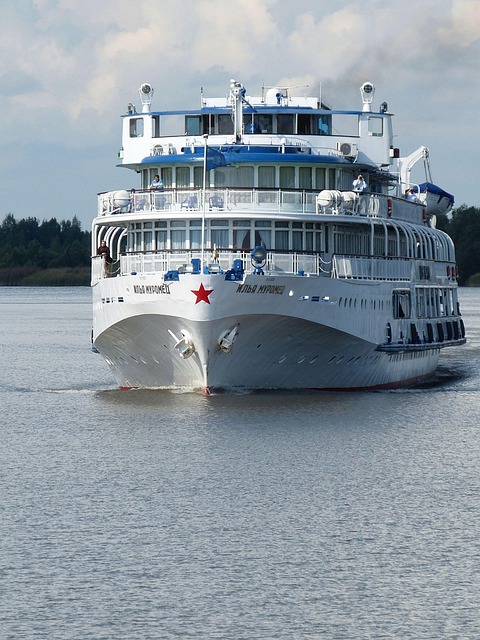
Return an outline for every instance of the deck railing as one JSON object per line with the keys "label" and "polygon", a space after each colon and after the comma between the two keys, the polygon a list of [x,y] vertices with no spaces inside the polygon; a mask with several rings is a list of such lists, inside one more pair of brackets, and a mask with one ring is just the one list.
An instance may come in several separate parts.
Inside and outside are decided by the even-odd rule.
{"label": "deck railing", "polygon": [[388,258],[361,256],[333,255],[332,264],[331,276],[337,278],[371,280],[410,281],[412,277],[412,270],[414,263],[412,259],[396,257]]}
{"label": "deck railing", "polygon": [[145,190],[137,191],[116,191],[100,194],[98,198],[98,215],[123,214],[153,212],[164,214],[215,212],[225,212],[225,215],[240,214],[247,211],[249,215],[262,214],[314,214],[323,215],[340,214],[379,218],[394,218],[418,224],[428,224],[424,209],[421,204],[414,204],[404,199],[375,193],[368,193],[359,198],[350,192],[345,192],[350,198],[343,198],[341,191],[327,191],[323,193],[332,194],[332,202],[327,206],[321,206],[317,200],[318,191],[300,190],[230,188],[220,189],[207,189],[204,194],[203,189],[181,189],[177,188],[160,191]]}
{"label": "deck railing", "polygon": [[148,190],[136,191],[117,191],[100,194],[98,198],[98,215],[150,212],[175,213],[198,211],[205,211],[227,212],[244,210],[249,212],[292,212],[315,213],[317,192],[309,191],[263,189],[207,189],[204,196],[203,189],[176,189],[157,191]]}
{"label": "deck railing", "polygon": [[[169,271],[189,272],[193,271],[192,260],[201,260],[201,255],[199,251],[168,252],[157,251],[151,252],[127,253],[120,256],[120,266],[119,275],[127,275],[133,273],[149,274],[154,273],[165,273]],[[267,274],[278,274],[282,273],[291,274],[302,273],[310,275],[320,275],[322,271],[318,254],[289,253],[285,254],[268,251],[266,263],[262,270]],[[255,270],[250,259],[250,252],[217,250],[205,252],[205,266],[209,272],[224,271],[231,269],[235,260],[241,260],[246,273],[251,273]]]}
{"label": "deck railing", "polygon": [[[329,277],[343,279],[379,281],[409,281],[414,278],[417,261],[411,258],[395,257],[378,257],[343,255],[335,255],[329,260],[325,260],[320,253],[285,253],[270,251],[262,270],[267,275],[290,274]],[[194,272],[194,261],[200,264],[201,254],[197,249],[183,251],[154,251],[125,253],[119,256],[119,260],[109,265],[105,264],[102,258],[98,256],[92,259],[92,280],[97,281],[104,278],[140,274],[164,274],[170,271],[185,273]],[[245,273],[249,274],[255,270],[250,258],[250,252],[236,251],[225,249],[217,249],[204,251],[204,268],[209,273],[226,272],[232,268],[235,260],[241,260]],[[445,281],[435,276],[435,281]]]}
{"label": "deck railing", "polygon": [[[177,271],[182,274],[194,271],[194,264],[192,260],[201,260],[201,252],[196,250],[187,250],[178,252],[164,251],[131,252],[120,255],[119,260],[107,266],[101,256],[92,257],[92,280],[96,281],[109,277],[124,276],[132,274],[164,274],[170,271]],[[264,274],[282,274],[329,275],[330,269],[329,265],[322,261],[319,254],[287,253],[268,252],[266,263],[263,267]],[[232,268],[234,261],[240,259],[247,274],[254,271],[249,252],[222,250],[205,251],[204,255],[206,271],[211,273],[224,272]]]}

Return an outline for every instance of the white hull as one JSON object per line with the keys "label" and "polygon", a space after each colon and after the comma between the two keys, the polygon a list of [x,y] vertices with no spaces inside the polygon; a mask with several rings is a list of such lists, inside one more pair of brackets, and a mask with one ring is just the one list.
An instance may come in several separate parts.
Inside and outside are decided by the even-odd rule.
{"label": "white hull", "polygon": [[[275,278],[276,293],[267,293],[270,279],[263,276],[250,276],[245,283],[226,282],[222,276],[184,275],[181,282],[170,283],[167,294],[133,294],[133,280],[126,278],[105,280],[94,288],[95,305],[102,313],[96,315],[95,346],[106,360],[120,387],[211,389],[354,389],[387,387],[409,384],[432,374],[437,366],[440,347],[391,353],[378,351],[376,347],[385,342],[386,314],[380,301],[390,299],[392,284],[368,284],[326,281],[310,278]],[[338,303],[340,293],[342,298],[377,300],[378,311],[372,312],[370,305],[354,311]],[[212,305],[202,301],[192,306],[190,299],[201,284],[211,292]],[[185,359],[175,345],[186,335],[195,352]],[[229,353],[220,348],[221,337],[232,331],[236,333]],[[312,301],[312,292],[320,292],[319,301]],[[146,288],[154,279],[143,278]]]}

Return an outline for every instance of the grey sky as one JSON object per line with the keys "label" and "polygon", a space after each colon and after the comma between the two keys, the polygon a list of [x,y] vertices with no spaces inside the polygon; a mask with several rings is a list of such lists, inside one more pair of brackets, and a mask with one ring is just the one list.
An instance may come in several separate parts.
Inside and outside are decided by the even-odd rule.
{"label": "grey sky", "polygon": [[138,86],[147,81],[155,87],[153,109],[197,107],[202,85],[208,97],[226,94],[230,77],[241,81],[251,95],[258,95],[263,84],[308,85],[315,94],[321,82],[322,96],[335,108],[356,108],[360,106],[359,86],[367,79],[376,85],[375,104],[386,101],[395,115],[395,130],[403,156],[424,143],[430,150],[433,181],[455,195],[457,204],[480,205],[469,171],[470,160],[476,156],[479,94],[480,18],[477,0],[417,0],[413,3],[384,0],[140,0],[32,0],[3,0],[0,6],[0,92],[2,108],[0,131],[3,192],[0,219],[10,212],[18,219],[26,217],[70,219],[76,214],[87,230],[96,211],[96,192],[138,186],[136,175],[115,167],[120,142],[120,117],[129,102],[138,102]]}

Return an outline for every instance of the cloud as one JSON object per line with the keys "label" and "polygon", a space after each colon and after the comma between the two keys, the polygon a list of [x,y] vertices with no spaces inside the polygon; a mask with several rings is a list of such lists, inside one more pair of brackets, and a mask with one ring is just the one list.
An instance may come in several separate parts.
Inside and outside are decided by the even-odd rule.
{"label": "cloud", "polygon": [[451,22],[438,29],[437,35],[440,43],[450,46],[453,44],[460,49],[464,49],[469,47],[480,40],[480,16],[477,0],[453,0],[452,5]]}
{"label": "cloud", "polygon": [[[243,82],[250,94],[259,94],[263,84],[308,86],[307,92],[317,94],[320,82],[322,95],[333,107],[352,108],[359,106],[358,87],[367,79],[375,84],[380,101],[387,100],[392,111],[398,114],[396,130],[406,151],[419,144],[436,144],[440,153],[448,157],[448,144],[469,150],[476,146],[471,133],[476,126],[480,88],[476,80],[480,55],[480,18],[477,0],[445,0],[440,8],[437,0],[419,0],[410,4],[372,0],[308,0],[294,3],[290,0],[138,0],[134,3],[129,0],[4,0],[0,5],[0,21],[4,28],[0,42],[0,95],[3,107],[0,131],[4,148],[15,161],[7,163],[13,180],[22,173],[22,158],[35,162],[49,162],[45,153],[33,154],[31,149],[64,149],[66,167],[75,165],[75,152],[90,157],[100,149],[114,157],[120,141],[119,116],[130,101],[138,103],[138,87],[147,80],[155,86],[154,109],[198,106],[201,86],[208,96],[227,95],[230,77]],[[85,183],[92,179],[86,162],[82,167]],[[443,170],[449,178],[450,166]]]}

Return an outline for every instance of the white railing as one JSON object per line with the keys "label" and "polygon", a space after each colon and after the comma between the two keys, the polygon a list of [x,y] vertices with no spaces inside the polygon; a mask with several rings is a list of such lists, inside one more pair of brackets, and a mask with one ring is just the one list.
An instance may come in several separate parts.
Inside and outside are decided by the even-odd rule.
{"label": "white railing", "polygon": [[359,195],[351,191],[324,190],[316,196],[316,212],[320,215],[345,215],[362,216],[372,218],[391,218],[416,224],[428,224],[424,205],[386,194],[367,193]]}
{"label": "white railing", "polygon": [[334,255],[332,261],[332,277],[350,279],[381,280],[400,280],[409,281],[412,276],[412,260],[405,258],[380,258],[361,256],[350,256]]}
{"label": "white railing", "polygon": [[316,207],[316,192],[257,189],[208,189],[205,193],[205,208],[203,189],[174,189],[161,192],[148,190],[140,191],[117,191],[100,194],[98,198],[98,216],[103,215],[148,212],[171,212],[178,213],[190,211],[223,211],[227,212],[247,210],[251,212],[280,212],[315,213]]}
{"label": "white railing", "polygon": [[[333,255],[331,262],[324,261],[319,254],[287,253],[268,252],[266,263],[262,270],[266,275],[293,274],[301,274],[345,279],[395,281],[410,281],[415,262],[407,258],[380,258],[361,256]],[[201,255],[200,251],[182,251],[176,252],[152,251],[148,252],[127,253],[120,256],[119,261],[106,266],[102,258],[97,256],[92,259],[92,280],[97,281],[107,277],[124,276],[134,274],[164,274],[169,271],[176,271],[186,273],[195,271],[192,260],[197,260],[200,265]],[[240,259],[247,274],[254,272],[249,252],[214,250],[207,250],[204,255],[206,272],[225,272],[233,267],[234,260]]]}
{"label": "white railing", "polygon": [[369,193],[358,197],[355,193],[329,190],[320,192],[295,190],[263,189],[226,189],[207,189],[204,196],[203,189],[174,189],[162,191],[143,190],[139,191],[116,191],[100,194],[98,198],[98,215],[156,212],[160,213],[213,212],[225,211],[225,215],[246,212],[250,214],[264,213],[297,213],[325,215],[352,215],[376,218],[393,218],[418,224],[427,224],[424,206],[407,201],[405,199],[383,194]]}
{"label": "white railing", "polygon": [[[107,277],[122,276],[133,274],[151,274],[158,273],[163,274],[169,271],[177,271],[182,274],[194,271],[192,260],[201,260],[201,251],[182,251],[178,252],[154,251],[149,252],[126,253],[120,256],[118,269],[106,269],[102,258],[98,256],[92,258],[92,280],[96,281]],[[285,254],[269,252],[263,270],[265,274],[292,274],[329,275],[325,268],[325,263],[321,268],[319,254],[311,254],[291,253]],[[255,270],[250,258],[250,252],[209,250],[204,253],[205,263],[205,268],[210,272],[220,271],[225,272],[233,267],[234,260],[241,259],[246,273],[251,273]]]}
{"label": "white railing", "polygon": [[[120,256],[120,275],[127,275],[133,273],[163,273],[173,270],[184,272],[192,271],[192,260],[201,258],[200,252],[193,251],[180,253],[162,252],[129,253]],[[267,261],[263,269],[266,274],[277,273],[295,274],[300,272],[311,275],[320,275],[319,256],[315,254],[284,254],[269,252],[267,256]],[[255,271],[250,259],[250,253],[242,252],[235,252],[215,251],[215,257],[212,252],[205,252],[205,262],[208,269],[226,271],[232,268],[234,260],[241,259],[246,273]]]}

